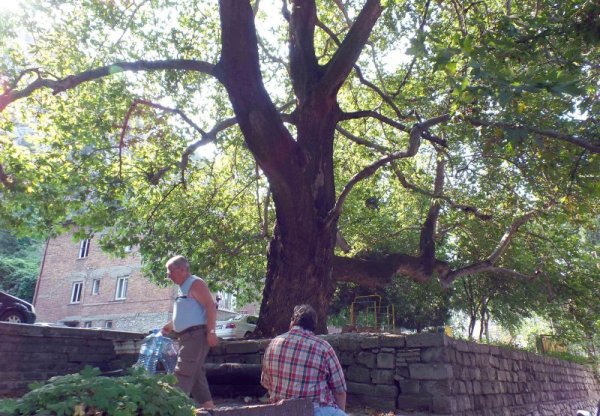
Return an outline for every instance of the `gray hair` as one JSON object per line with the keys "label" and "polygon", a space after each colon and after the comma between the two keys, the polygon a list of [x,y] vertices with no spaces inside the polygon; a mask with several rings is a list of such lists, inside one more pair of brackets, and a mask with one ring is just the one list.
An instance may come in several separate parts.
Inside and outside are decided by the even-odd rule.
{"label": "gray hair", "polygon": [[167,268],[173,265],[173,266],[180,267],[185,267],[189,272],[189,263],[186,257],[179,255],[171,258],[167,261],[166,266]]}

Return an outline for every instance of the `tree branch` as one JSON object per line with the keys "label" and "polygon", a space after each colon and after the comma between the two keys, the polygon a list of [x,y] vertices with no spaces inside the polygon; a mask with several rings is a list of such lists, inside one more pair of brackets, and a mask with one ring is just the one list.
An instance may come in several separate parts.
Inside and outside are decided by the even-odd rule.
{"label": "tree branch", "polygon": [[292,10],[290,22],[290,39],[289,43],[290,47],[290,72],[295,93],[299,100],[302,102],[316,81],[318,76],[318,63],[315,55],[314,42],[314,31],[317,18],[316,13],[316,6],[314,0],[292,0]]}
{"label": "tree branch", "polygon": [[420,188],[413,184],[409,182],[400,170],[396,163],[392,163],[392,168],[398,179],[404,188],[409,189],[416,192],[431,198],[438,198],[443,200],[447,202],[452,208],[460,210],[464,212],[472,214],[481,220],[486,221],[493,219],[492,215],[482,213],[475,207],[463,204],[459,204],[453,201],[450,197],[443,195],[436,196],[432,193],[426,190]]}
{"label": "tree branch", "polygon": [[511,241],[514,237],[519,228],[533,217],[538,214],[538,211],[531,211],[515,219],[508,229],[502,237],[494,250],[486,260],[488,262],[492,264],[496,263],[499,258],[505,253]]}
{"label": "tree branch", "polygon": [[354,66],[371,33],[374,26],[383,10],[380,0],[368,0],[340,46],[326,66],[324,74],[319,83],[326,95],[335,95],[347,77]]}
{"label": "tree branch", "polygon": [[[425,221],[421,230],[419,248],[422,264],[425,273],[430,274],[433,272],[435,257],[435,235],[440,209],[441,207],[439,201],[434,199],[431,204]],[[436,171],[436,176],[434,188],[434,196],[439,197],[443,192],[443,188],[445,173],[445,161],[442,157],[438,157]]]}
{"label": "tree branch", "polygon": [[[501,268],[493,266],[507,250],[512,240],[521,226],[540,213],[538,209],[522,215],[515,219],[508,229],[504,234],[496,247],[487,259],[452,271],[448,270],[440,272],[440,280],[443,285],[447,287],[455,280],[459,277],[466,275],[491,271],[501,271],[504,273],[509,273],[509,269]],[[510,271],[511,274],[525,276],[515,271]],[[552,203],[548,203],[545,207],[549,207]]]}
{"label": "tree branch", "polygon": [[[349,120],[367,117],[371,117],[376,119],[395,128],[404,132],[410,132],[410,128],[404,124],[396,121],[373,110],[361,110],[363,111],[347,112],[342,114],[339,120]],[[447,142],[443,139],[436,136],[427,131],[423,131],[423,136],[426,140],[444,147],[447,147]],[[440,116],[445,120],[440,122],[444,122],[450,119],[448,114]]]}
{"label": "tree branch", "polygon": [[369,142],[368,141],[357,136],[351,133],[340,126],[336,126],[336,130],[350,140],[360,145],[364,145],[365,146],[376,150],[382,153],[389,154],[390,152],[388,148],[384,146]]}
{"label": "tree branch", "polygon": [[10,88],[4,91],[0,98],[0,112],[13,102],[29,96],[36,91],[45,88],[51,89],[54,95],[76,87],[81,84],[86,82],[95,80],[118,73],[123,72],[155,71],[160,70],[179,70],[194,71],[214,75],[215,66],[209,63],[195,60],[174,59],[172,60],[150,61],[143,60],[131,62],[120,62],[86,71],[60,79],[45,79],[38,73],[38,78],[22,89],[18,90]]}
{"label": "tree branch", "polygon": [[[125,145],[125,137],[130,118],[137,106],[142,105],[179,115],[182,119],[201,135],[201,139],[194,142],[187,146],[182,154],[180,163],[178,167],[182,170],[182,183],[185,183],[184,172],[189,162],[189,158],[199,147],[215,141],[218,133],[236,124],[236,118],[229,118],[218,123],[208,132],[205,131],[195,123],[184,113],[180,110],[171,108],[143,99],[135,99],[129,108],[122,127],[119,143],[119,176],[121,176],[122,164],[122,150]],[[155,185],[171,168],[165,167],[147,178]]]}
{"label": "tree branch", "polygon": [[[486,259],[458,269],[452,270],[447,262],[439,260],[432,256],[426,257],[423,253],[418,257],[408,255],[400,253],[388,255],[383,258],[375,260],[367,260],[352,258],[334,257],[334,280],[339,281],[347,281],[370,287],[383,287],[391,282],[393,276],[399,274],[406,276],[418,282],[428,282],[436,272],[443,286],[449,287],[458,277],[486,272],[490,272],[515,276],[521,278],[532,279],[532,277],[511,269],[500,267],[494,265],[505,252],[514,236],[520,227],[540,212],[539,210],[529,212],[515,219],[491,254]],[[436,191],[441,192],[442,188],[438,186]],[[549,207],[553,203],[549,203],[544,206]],[[438,163],[438,173],[441,168]]]}
{"label": "tree branch", "polygon": [[[402,89],[405,85],[412,72],[412,71],[417,59],[417,55],[415,54],[408,68],[406,73],[401,82],[396,93],[393,95],[397,95]],[[427,19],[427,15],[429,10],[430,4],[430,0],[427,0],[424,9],[423,16],[421,22],[417,31],[417,40],[419,37],[419,35],[423,33],[424,29]]]}
{"label": "tree branch", "polygon": [[346,9],[341,0],[334,0],[334,2],[342,13],[344,17],[347,27],[350,28],[352,24]]}
{"label": "tree branch", "polygon": [[248,0],[220,0],[222,51],[220,61],[214,71],[227,90],[238,123],[248,146],[260,167],[274,185],[275,179],[280,185],[283,178],[281,173],[291,170],[290,159],[296,159],[294,156],[297,145],[284,125],[278,112],[265,89],[259,64],[258,45],[252,9]]}
{"label": "tree branch", "polygon": [[380,168],[388,163],[398,159],[412,157],[417,153],[420,146],[420,140],[422,132],[426,129],[436,124],[443,122],[447,119],[445,115],[427,120],[421,123],[416,124],[411,130],[409,136],[409,144],[407,150],[403,152],[397,152],[387,156],[377,161],[366,167],[358,173],[346,184],[334,206],[330,211],[324,221],[328,227],[332,222],[339,217],[344,203],[349,193],[357,183],[371,176]]}
{"label": "tree branch", "polygon": [[542,129],[530,126],[506,123],[502,122],[494,122],[482,120],[467,116],[463,118],[474,126],[497,127],[507,130],[523,130],[543,136],[568,142],[581,147],[593,153],[600,153],[600,139],[596,138],[595,140],[597,144],[593,142],[577,136],[565,134],[554,130]]}

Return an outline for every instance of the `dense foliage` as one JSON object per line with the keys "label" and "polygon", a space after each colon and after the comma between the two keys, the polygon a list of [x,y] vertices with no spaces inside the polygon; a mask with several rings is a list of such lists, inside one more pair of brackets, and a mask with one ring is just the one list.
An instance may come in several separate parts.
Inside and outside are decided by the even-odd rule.
{"label": "dense foliage", "polygon": [[379,290],[401,276],[426,284],[436,277],[446,288],[456,283],[455,304],[473,316],[494,316],[510,326],[533,310],[570,319],[591,331],[598,322],[597,311],[585,309],[599,286],[598,241],[584,237],[585,231],[598,232],[600,177],[599,69],[600,5],[590,0],[453,1],[304,0],[282,1],[63,1],[37,0],[21,15],[0,20],[0,45],[4,58],[0,64],[4,92],[0,97],[0,220],[9,227],[59,233],[67,220],[78,223],[81,235],[101,235],[103,247],[119,253],[127,245],[139,245],[147,276],[164,280],[164,260],[176,252],[189,256],[196,272],[209,277],[213,287],[231,291],[246,299],[257,296],[266,280],[260,326],[266,332],[284,328],[294,301],[328,302],[337,282],[348,281]]}
{"label": "dense foliage", "polygon": [[18,400],[6,399],[0,402],[0,412],[4,415],[33,415],[50,414],[58,416],[79,415],[108,415],[115,416],[156,415],[191,416],[195,414],[194,402],[175,386],[175,377],[171,375],[152,375],[141,369],[132,372],[132,374],[120,377],[103,377],[97,368],[87,367],[79,373],[53,377],[47,383],[34,383],[31,390]]}
{"label": "dense foliage", "polygon": [[21,238],[16,237],[5,230],[0,230],[0,290],[4,291],[25,300],[31,302],[33,298],[36,283],[38,275],[43,244],[40,240],[25,237]]}

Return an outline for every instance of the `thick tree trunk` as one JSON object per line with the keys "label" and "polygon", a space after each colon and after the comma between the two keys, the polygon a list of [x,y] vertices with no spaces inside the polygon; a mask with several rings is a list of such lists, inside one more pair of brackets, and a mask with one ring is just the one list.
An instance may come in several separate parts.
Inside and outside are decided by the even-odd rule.
{"label": "thick tree trunk", "polygon": [[327,309],[335,288],[332,270],[336,235],[336,221],[328,224],[324,220],[335,204],[335,195],[332,160],[334,131],[337,114],[337,103],[320,98],[308,101],[297,113],[298,143],[306,160],[300,170],[288,172],[287,182],[295,192],[295,204],[290,205],[288,200],[280,201],[277,189],[273,189],[273,197],[276,205],[277,219],[273,238],[269,246],[266,279],[257,331],[261,335],[272,336],[288,330],[294,306],[306,303],[314,307],[318,314],[317,333],[326,333]]}
{"label": "thick tree trunk", "polygon": [[314,234],[310,245],[305,241],[298,241],[285,243],[277,226],[275,235],[269,246],[267,273],[258,329],[260,334],[273,336],[288,330],[294,306],[306,303],[311,305],[317,310],[318,318],[317,333],[326,333],[326,319],[328,306],[335,287],[335,283],[332,278],[331,260],[333,255],[333,246],[335,242],[335,233],[330,232]]}
{"label": "thick tree trunk", "polygon": [[214,69],[214,73],[227,89],[238,123],[249,149],[269,181],[276,212],[276,227],[269,247],[267,272],[257,332],[264,336],[272,336],[287,331],[294,305],[308,303],[318,311],[317,333],[326,333],[326,318],[329,302],[335,288],[332,272],[338,213],[334,209],[336,198],[333,169],[333,145],[335,128],[342,115],[335,98],[339,89],[354,66],[383,8],[378,0],[368,0],[336,52],[327,64],[320,66],[314,48],[314,32],[317,21],[316,4],[315,0],[294,0],[289,22],[290,32],[290,73],[297,106],[290,118],[296,129],[296,138],[292,137],[266,91],[262,79],[253,11],[248,0],[220,0],[222,47],[221,59]]}

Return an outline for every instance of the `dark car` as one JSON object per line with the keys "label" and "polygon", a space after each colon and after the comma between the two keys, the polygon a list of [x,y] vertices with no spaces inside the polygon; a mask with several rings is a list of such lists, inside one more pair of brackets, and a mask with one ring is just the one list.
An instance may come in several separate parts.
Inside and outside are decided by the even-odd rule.
{"label": "dark car", "polygon": [[33,305],[23,300],[2,291],[0,291],[0,321],[4,321],[14,323],[26,323],[31,324],[35,322],[36,317]]}

